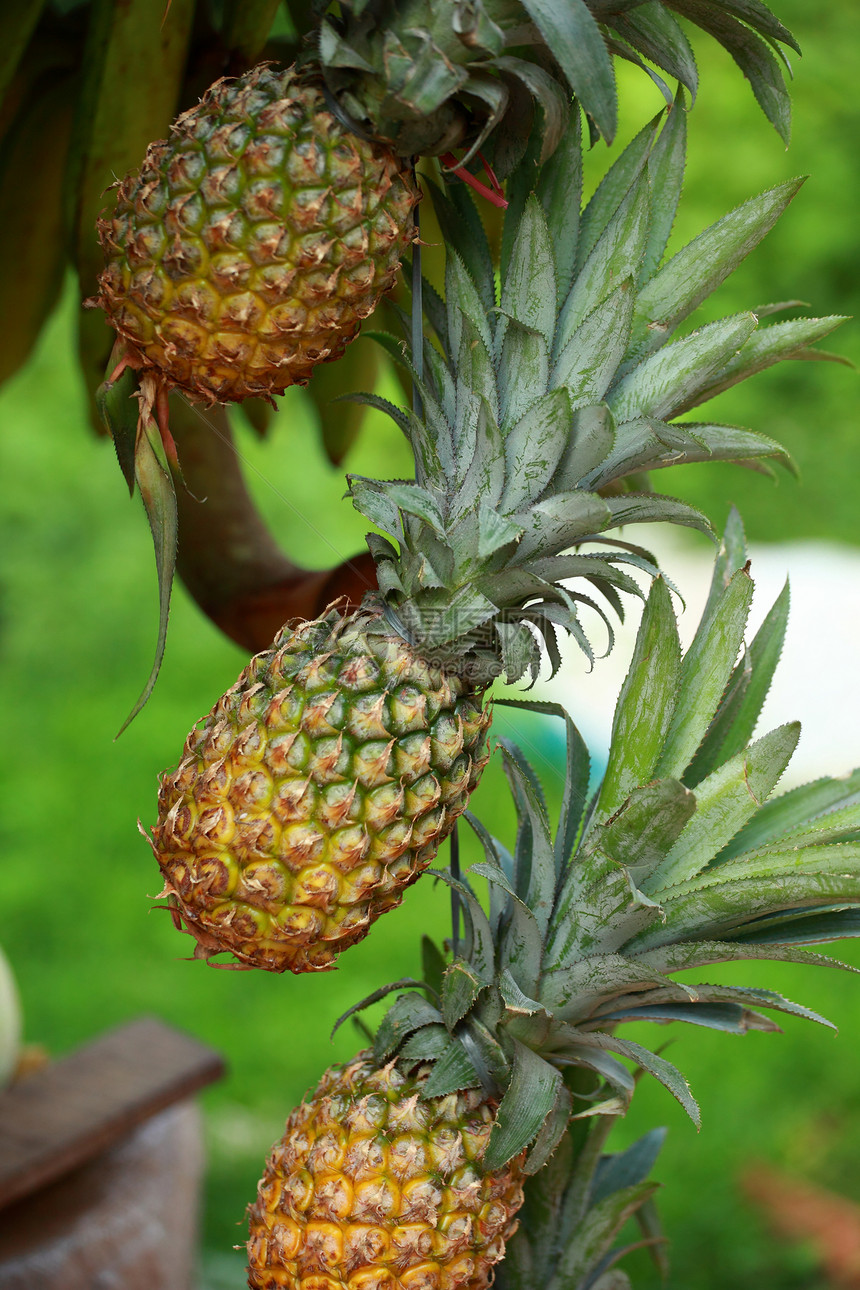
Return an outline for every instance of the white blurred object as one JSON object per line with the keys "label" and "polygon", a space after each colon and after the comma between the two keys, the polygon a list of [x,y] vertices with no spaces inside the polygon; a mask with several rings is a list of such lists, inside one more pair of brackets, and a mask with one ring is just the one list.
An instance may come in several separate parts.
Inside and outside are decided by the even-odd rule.
{"label": "white blurred object", "polygon": [[10,1080],[16,1068],[20,1051],[22,1028],[20,1003],[17,989],[10,964],[0,948],[0,1088],[4,1087]]}
{"label": "white blurred object", "polygon": [[[791,608],[784,649],[756,731],[760,734],[784,722],[799,719],[803,725],[799,747],[780,785],[781,789],[825,775],[840,775],[860,765],[860,550],[822,542],[750,545],[749,552],[755,594],[746,636],[750,641],[788,578],[791,591]],[[628,617],[618,630],[615,648],[607,659],[598,659],[591,673],[581,651],[567,642],[561,674],[552,682],[540,687],[543,695],[562,699],[594,752],[607,750],[616,699],[629,664],[642,605],[625,596]],[[680,637],[686,649],[698,625],[711,581],[715,548],[702,537],[677,533],[666,526],[638,527],[626,537],[656,554],[660,566],[686,599],[685,611],[678,604]],[[594,646],[600,648],[602,625],[593,618],[587,623]]]}

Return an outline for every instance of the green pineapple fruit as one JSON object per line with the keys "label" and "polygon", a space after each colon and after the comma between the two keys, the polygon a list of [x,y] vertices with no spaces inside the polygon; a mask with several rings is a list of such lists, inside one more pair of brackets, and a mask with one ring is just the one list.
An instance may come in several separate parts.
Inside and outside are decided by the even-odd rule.
{"label": "green pineapple fruit", "polygon": [[[651,126],[624,152],[581,214],[574,184],[579,146],[568,141],[541,172],[537,193],[511,204],[499,297],[488,250],[463,204],[459,223],[440,197],[441,217],[454,228],[445,303],[428,291],[427,303],[441,346],[424,345],[425,379],[416,378],[423,416],[387,406],[414,446],[415,481],[350,480],[354,504],[390,536],[369,535],[381,592],[357,614],[284,631],[190,737],[178,769],[164,776],[153,845],[176,916],[198,939],[201,954],[235,950],[243,962],[279,970],[329,966],[426,866],[464,808],[486,757],[482,696],[500,672],[513,682],[540,666],[541,639],[555,664],[558,628],[594,655],[577,613],[595,589],[618,611],[621,592],[641,594],[624,565],[656,571],[646,552],[602,535],[620,524],[664,520],[709,527],[691,507],[639,488],[642,470],[689,460],[785,457],[777,443],[751,431],[706,423],[669,422],[716,391],[781,358],[806,355],[809,343],[833,329],[838,319],[802,319],[759,330],[753,313],[738,314],[674,341],[673,331],[766,233],[799,186],[787,183],[739,208],[658,269],[675,205],[664,200],[650,213],[650,184],[679,183],[684,115],[673,111],[661,136]],[[534,173],[530,162],[511,180],[514,199]],[[597,542],[598,553],[568,552],[586,542]],[[352,675],[368,688],[366,702],[353,686]],[[399,343],[383,336],[381,341],[402,359]],[[326,804],[337,795],[342,815]]]}
{"label": "green pineapple fruit", "polygon": [[[509,1222],[522,1197],[508,1170],[525,1180],[525,1222],[510,1236],[502,1283],[511,1290],[590,1286],[626,1218],[649,1202],[654,1186],[644,1181],[661,1135],[650,1134],[621,1163],[599,1159],[609,1126],[627,1109],[636,1081],[624,1059],[657,1077],[698,1123],[699,1110],[680,1071],[663,1057],[615,1033],[625,1020],[683,1021],[736,1034],[776,1028],[762,1010],[824,1020],[771,990],[673,982],[679,970],[741,958],[840,965],[802,946],[860,932],[860,772],[771,796],[797,743],[798,726],[789,724],[750,742],[781,649],[789,597],[783,592],[747,650],[742,642],[752,592],[739,520],[732,516],[716,567],[709,601],[691,647],[683,657],[666,584],[658,578],[646,603],[631,668],[618,701],[606,774],[589,802],[589,755],[571,719],[554,704],[526,703],[522,707],[564,716],[569,744],[559,825],[552,830],[540,780],[515,744],[503,746],[518,817],[516,845],[509,851],[470,816],[487,857],[462,880],[439,874],[460,894],[467,926],[449,961],[425,937],[425,979],[418,989],[398,996],[377,1030],[373,1052],[326,1076],[320,1090],[293,1115],[267,1166],[251,1216],[251,1285],[296,1287],[315,1275],[331,1290],[361,1285],[484,1286],[491,1260],[465,1241],[482,1227],[477,1197],[462,1239],[474,1264],[459,1280],[446,1265],[451,1230],[450,1183],[427,1130],[442,1104],[481,1110],[477,1151],[462,1147],[462,1124],[446,1122],[443,1142],[508,1194],[498,1226]],[[423,1261],[416,1270],[399,1253],[414,1178],[435,1203],[421,1219]],[[392,1106],[406,1105],[421,1121],[400,1137],[389,1121]],[[369,1220],[361,1205],[375,1196],[374,1241],[366,1246],[349,1232]],[[488,912],[472,890],[475,876],[489,881]],[[401,1185],[401,1160],[417,1169]]]}

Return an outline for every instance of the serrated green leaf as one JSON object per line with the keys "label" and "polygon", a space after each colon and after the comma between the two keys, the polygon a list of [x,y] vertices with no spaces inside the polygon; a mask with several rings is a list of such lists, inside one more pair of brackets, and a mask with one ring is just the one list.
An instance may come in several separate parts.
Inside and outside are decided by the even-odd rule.
{"label": "serrated green leaf", "polygon": [[503,339],[507,317],[513,318],[528,330],[540,333],[549,347],[552,343],[557,307],[554,254],[543,209],[535,195],[531,194],[526,202],[516,235],[507,274],[502,284],[500,328],[496,338],[497,353]]}
{"label": "serrated green leaf", "polygon": [[652,0],[613,15],[612,25],[629,43],[648,59],[659,66],[688,89],[695,102],[698,78],[694,54],[681,27],[658,0]]}
{"label": "serrated green leaf", "polygon": [[667,855],[690,828],[690,823],[698,813],[697,797],[676,779],[658,779],[633,790],[626,802],[610,821],[598,830],[595,842],[604,853],[629,871],[634,882],[648,896],[660,887],[655,880]]}
{"label": "serrated green leaf", "polygon": [[631,1006],[614,1011],[601,1013],[601,1019],[618,1023],[628,1021],[652,1021],[660,1023],[682,1022],[729,1033],[744,1034],[751,1030],[778,1031],[780,1027],[737,1003],[697,1003],[637,1004],[632,1001]]}
{"label": "serrated green leaf", "polygon": [[860,804],[860,768],[842,777],[826,777],[791,790],[763,807],[747,825],[720,853],[720,861],[758,848],[806,827],[811,828],[819,821],[826,823],[829,814],[843,807]]}
{"label": "serrated green leaf", "polygon": [[607,401],[617,423],[645,416],[661,420],[671,419],[705,397],[702,392],[748,340],[757,325],[756,317],[749,313],[736,315],[704,326],[689,336],[666,346],[644,359],[621,379],[608,394]]}
{"label": "serrated green leaf", "polygon": [[550,387],[565,386],[569,389],[574,406],[578,408],[596,404],[602,399],[627,349],[630,332],[634,300],[633,281],[629,279],[620,284],[580,325],[570,338],[555,363],[549,377]]}
{"label": "serrated green leaf", "polygon": [[710,537],[714,534],[706,516],[694,507],[670,497],[655,493],[627,493],[607,498],[612,517],[611,527],[618,527],[634,523],[670,522],[694,528]]}
{"label": "serrated green leaf", "polygon": [[486,981],[480,979],[465,960],[456,960],[446,967],[443,979],[441,999],[442,1014],[447,1027],[451,1031],[473,1006],[478,997],[486,987]]}
{"label": "serrated green leaf", "polygon": [[549,357],[546,342],[541,334],[526,329],[514,320],[509,320],[505,331],[499,367],[499,401],[501,426],[506,430],[517,423],[547,391]]}
{"label": "serrated green leaf", "polygon": [[648,234],[650,206],[650,187],[647,174],[642,172],[634,183],[615,214],[611,218],[576,277],[560,311],[553,352],[555,357],[560,354],[584,319],[607,298],[620,282],[637,275]]}
{"label": "serrated green leaf", "polygon": [[637,352],[648,353],[661,346],[674,329],[735,270],[772,228],[805,181],[801,177],[785,182],[749,200],[717,221],[672,257],[639,292],[636,301],[637,333],[643,343]]}
{"label": "serrated green leaf", "polygon": [[[661,973],[647,966],[641,966],[637,959],[620,954],[608,953],[582,958],[544,973],[539,992],[541,1000],[554,1017],[563,1021],[577,1021],[589,1017],[597,1004],[618,996],[631,989],[637,984],[651,988],[668,983]],[[690,997],[680,987],[679,998]]]}
{"label": "serrated green leaf", "polygon": [[529,828],[529,858],[528,885],[525,902],[535,919],[541,932],[545,932],[552,912],[556,881],[556,874],[553,842],[545,809],[525,768],[523,755],[515,745],[503,740],[502,745],[505,771],[514,788],[521,822],[525,813]]}
{"label": "serrated green leaf", "polygon": [[687,787],[693,787],[745,746],[752,734],[764,703],[783,645],[789,610],[789,586],[787,581],[782,591],[772,607],[748,650],[736,666],[718,711],[703,741],[682,778]]}
{"label": "serrated green leaf", "polygon": [[667,5],[691,20],[708,32],[727,50],[750,83],[760,107],[785,143],[789,142],[791,121],[790,102],[779,65],[766,43],[751,30],[724,11],[731,7],[726,4],[717,9],[706,0],[664,0]]}
{"label": "serrated green leaf", "polygon": [[712,398],[738,383],[764,370],[778,362],[794,360],[807,361],[824,353],[806,348],[829,334],[845,321],[842,315],[822,318],[799,318],[761,328],[747,340],[735,357],[729,360],[710,380],[684,400],[677,410],[677,416]]}
{"label": "serrated green leaf", "polygon": [[749,820],[770,794],[784,771],[796,747],[800,732],[799,722],[779,727],[730,759],[717,770],[697,785],[695,813],[665,858],[641,883],[644,892],[659,900],[667,889],[694,877],[704,869],[717,853]]}
{"label": "serrated green leaf", "polygon": [[500,1104],[482,1163],[485,1172],[492,1172],[499,1169],[534,1142],[555,1105],[561,1078],[559,1071],[526,1046],[514,1040],[513,1066],[510,1082]]}
{"label": "serrated green leaf", "polygon": [[563,1083],[559,1083],[556,1093],[556,1099],[552,1110],[545,1121],[528,1153],[524,1166],[524,1173],[528,1176],[535,1174],[544,1167],[559,1145],[566,1131],[573,1108],[573,1103],[571,1095]]}
{"label": "serrated green leaf", "polygon": [[553,493],[560,493],[577,489],[581,482],[605,460],[614,447],[615,427],[612,415],[605,402],[595,406],[574,411],[570,437],[553,482]]}
{"label": "serrated green leaf", "polygon": [[524,413],[505,434],[505,483],[499,503],[500,509],[507,515],[540,496],[552,478],[567,444],[571,429],[571,405],[567,390],[562,388],[549,391],[530,402]]}
{"label": "serrated green leaf", "polygon": [[655,770],[659,776],[681,778],[706,733],[737,659],[753,594],[753,584],[745,570],[734,573],[714,614],[704,618],[683,660],[675,709],[664,747]]}
{"label": "serrated green leaf", "polygon": [[423,1026],[440,1023],[443,1019],[439,1011],[418,993],[412,992],[397,997],[383,1018],[378,1028],[374,1044],[374,1057],[381,1064],[394,1053],[406,1037]]}
{"label": "serrated green leaf", "polygon": [[617,214],[636,181],[641,177],[664,113],[660,113],[644,126],[618,156],[605,174],[582,213],[577,260],[577,267],[580,272],[613,219]]}
{"label": "serrated green leaf", "polygon": [[636,786],[646,783],[652,776],[674,711],[681,656],[676,620],[668,589],[662,578],[654,580],[643,614],[630,667],[621,689],[615,711],[607,768],[601,787],[597,813],[604,818],[614,813]]}
{"label": "serrated green leaf", "polygon": [[588,1274],[595,1271],[625,1224],[639,1206],[655,1192],[657,1183],[642,1183],[635,1186],[621,1189],[604,1198],[588,1210],[560,1258],[557,1270],[546,1290],[575,1290],[588,1282]]}
{"label": "serrated green leaf", "polygon": [[549,159],[539,170],[536,191],[545,213],[551,246],[554,254],[558,295],[561,300],[566,296],[570,287],[577,253],[582,191],[582,152],[580,114],[574,111],[560,142]]}
{"label": "serrated green leaf", "polygon": [[399,1057],[404,1063],[417,1062],[435,1062],[441,1058],[450,1046],[452,1038],[445,1026],[440,1024],[429,1024],[416,1031],[404,1042],[399,1051]]}
{"label": "serrated green leaf", "polygon": [[106,381],[96,390],[95,399],[102,421],[111,436],[119,465],[131,495],[133,494],[135,482],[135,450],[138,429],[139,407],[136,397],[137,377],[134,371],[127,368],[115,382]]}
{"label": "serrated green leaf", "polygon": [[617,124],[617,109],[614,72],[603,36],[584,0],[523,0],[523,6],[543,36],[546,44],[561,67],[571,89],[594,122],[601,135],[610,143],[614,137]]}
{"label": "serrated green leaf", "polygon": [[431,1073],[421,1089],[421,1100],[427,1100],[444,1096],[463,1089],[477,1087],[480,1081],[474,1067],[461,1043],[455,1039],[450,1041],[444,1053],[435,1063]]}

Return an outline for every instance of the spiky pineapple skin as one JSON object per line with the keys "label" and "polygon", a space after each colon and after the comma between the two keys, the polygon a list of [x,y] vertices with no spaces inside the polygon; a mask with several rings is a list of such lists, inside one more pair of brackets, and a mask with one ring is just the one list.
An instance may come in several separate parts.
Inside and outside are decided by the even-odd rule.
{"label": "spiky pineapple skin", "polygon": [[139,171],[120,183],[114,214],[97,225],[106,260],[98,300],[138,366],[156,369],[167,383],[200,402],[233,401],[282,393],[289,385],[306,383],[317,363],[337,358],[394,280],[402,254],[413,237],[412,211],[419,196],[409,163],[384,144],[366,141],[347,131],[328,109],[317,79],[263,64],[234,81],[217,81],[198,105],[177,118],[168,140],[152,143]]}
{"label": "spiky pineapple skin", "polygon": [[377,916],[399,904],[404,891],[428,866],[466,804],[485,765],[490,712],[462,679],[431,666],[372,611],[343,616],[335,609],[320,619],[284,628],[269,650],[256,657],[188,739],[178,768],[162,778],[153,846],[177,920],[198,939],[198,956],[230,950],[242,964],[295,973],[330,967],[341,950],[361,939]]}
{"label": "spiky pineapple skin", "polygon": [[516,1159],[495,1173],[483,1172],[481,1161],[493,1125],[493,1106],[475,1090],[421,1100],[429,1068],[406,1075],[393,1064],[379,1069],[368,1054],[360,1054],[349,1064],[329,1068],[312,1096],[290,1115],[283,1138],[274,1146],[250,1210],[249,1287],[260,1290],[484,1290],[516,1226],[515,1216],[523,1201],[521,1163]]}

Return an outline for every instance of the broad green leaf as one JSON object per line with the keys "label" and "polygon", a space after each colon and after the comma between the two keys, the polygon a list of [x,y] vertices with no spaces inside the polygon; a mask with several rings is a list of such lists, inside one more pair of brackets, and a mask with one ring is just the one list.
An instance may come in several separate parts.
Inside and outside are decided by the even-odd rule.
{"label": "broad green leaf", "polygon": [[504,514],[510,514],[542,493],[553,476],[566,446],[571,428],[571,406],[567,389],[553,389],[531,402],[521,417],[505,434],[505,485],[498,505]]}
{"label": "broad green leaf", "polygon": [[648,895],[662,889],[657,879],[667,856],[690,829],[692,821],[698,816],[697,797],[676,779],[658,779],[633,790],[626,802],[608,823],[598,830],[596,842],[604,853],[628,870],[635,885]]}
{"label": "broad green leaf", "polygon": [[598,403],[603,397],[626,351],[629,338],[634,300],[634,285],[631,278],[620,284],[616,290],[584,320],[570,338],[556,361],[549,378],[550,387],[565,386],[569,389],[575,407],[581,408]]}
{"label": "broad green leaf", "polygon": [[638,176],[617,211],[612,217],[577,275],[561,309],[555,338],[554,355],[560,354],[584,319],[607,298],[620,282],[637,275],[647,238],[650,206],[650,192],[647,172]]}
{"label": "broad green leaf", "polygon": [[523,529],[525,533],[511,559],[512,564],[526,563],[538,554],[548,556],[567,549],[580,541],[588,535],[600,532],[608,526],[611,516],[607,501],[597,494],[578,490],[553,493],[527,510],[519,511],[510,518]]}
{"label": "broad green leaf", "polygon": [[606,1197],[589,1209],[561,1256],[557,1271],[545,1290],[578,1290],[579,1286],[588,1285],[588,1274],[596,1270],[625,1224],[639,1206],[657,1190],[657,1183],[642,1183],[636,1186],[621,1189]]}
{"label": "broad green leaf", "polygon": [[560,1072],[530,1049],[515,1040],[511,1080],[500,1104],[482,1164],[485,1171],[492,1172],[501,1168],[510,1160],[534,1142],[555,1105],[561,1080]]}
{"label": "broad green leaf", "polygon": [[612,416],[605,402],[595,406],[574,411],[571,433],[565,452],[560,461],[553,485],[553,493],[559,493],[576,489],[584,479],[602,463],[612,450],[615,436],[615,428]]}
{"label": "broad green leaf", "polygon": [[625,375],[609,393],[607,401],[617,423],[643,416],[666,420],[678,415],[681,410],[701,401],[701,391],[709,386],[713,378],[741,348],[755,329],[758,322],[752,313],[736,315],[704,326],[689,336],[664,347],[643,360]]}
{"label": "broad green leaf", "polygon": [[[547,72],[537,63],[506,55],[499,55],[494,58],[494,67],[500,71],[516,78],[524,85],[539,107],[542,114],[540,129],[541,145],[539,160],[542,164],[553,155],[567,132],[571,116],[570,96],[563,89],[558,80]],[[497,134],[495,160],[497,171],[499,166],[499,145]]]}
{"label": "broad green leaf", "polygon": [[734,1034],[745,1034],[750,1030],[777,1031],[780,1027],[737,1003],[700,1003],[637,1004],[634,1000],[629,1007],[601,1014],[601,1020],[610,1022],[651,1021],[659,1023],[682,1022]]}
{"label": "broad green leaf", "polygon": [[642,174],[664,114],[660,113],[644,126],[618,156],[604,176],[582,213],[577,260],[577,268],[581,270],[636,181]]}
{"label": "broad green leaf", "polygon": [[[751,940],[760,941],[765,931],[762,920],[798,909],[839,906],[848,903],[860,903],[860,881],[857,874],[836,872],[831,865],[826,872],[802,872],[786,870],[768,878],[762,874],[716,882],[673,898],[665,907],[665,920],[633,935],[627,949],[634,954],[676,941],[694,938],[717,940],[749,933]],[[809,856],[809,863],[820,863],[819,859]]]}
{"label": "broad green leaf", "polygon": [[555,1151],[567,1129],[573,1106],[571,1095],[563,1083],[559,1083],[556,1093],[556,1099],[551,1112],[544,1122],[529,1152],[524,1165],[525,1175],[533,1175],[543,1168]]}
{"label": "broad green leaf", "polygon": [[548,348],[552,344],[557,308],[557,293],[553,250],[543,209],[535,195],[531,194],[526,203],[517,232],[506,277],[502,285],[500,331],[496,338],[497,352],[504,338],[506,316],[514,319],[527,329],[542,334]]}
{"label": "broad green leaf", "polygon": [[567,129],[552,155],[539,170],[536,191],[543,207],[555,260],[557,289],[560,300],[566,296],[571,284],[578,246],[582,185],[582,152],[580,114],[574,110]]}
{"label": "broad green leaf", "polygon": [[399,1050],[399,1056],[405,1063],[414,1062],[434,1062],[441,1058],[451,1044],[451,1036],[444,1025],[438,1023],[426,1025],[414,1032],[403,1044]]}
{"label": "broad green leaf", "polygon": [[224,7],[221,34],[221,44],[226,51],[230,51],[241,58],[243,65],[252,65],[260,59],[279,7],[279,0],[228,0]]}
{"label": "broad green leaf", "polygon": [[676,620],[666,582],[660,577],[654,581],[643,614],[630,667],[621,689],[615,711],[607,768],[600,791],[597,813],[603,819],[613,814],[636,786],[647,783],[652,777],[674,710],[681,656]]}
{"label": "broad green leaf", "polygon": [[456,1025],[471,1009],[480,993],[486,988],[486,981],[480,979],[465,961],[457,959],[446,968],[443,979],[441,999],[441,1008],[445,1024],[451,1032]]}
{"label": "broad green leaf", "polygon": [[784,771],[795,750],[800,732],[799,722],[780,726],[743,751],[738,753],[696,786],[696,811],[665,858],[642,882],[643,891],[659,900],[666,890],[699,874],[720,850],[748,821],[768,797]]}
{"label": "broad green leaf", "polygon": [[627,493],[619,496],[612,496],[606,499],[612,515],[612,528],[634,523],[670,522],[694,528],[710,537],[714,535],[708,518],[694,507],[667,496],[655,493]]}
{"label": "broad green leaf", "polygon": [[[670,944],[633,956],[630,961],[636,964],[640,971],[650,970],[658,973],[683,971],[712,964],[742,960],[766,960],[842,969],[857,973],[860,969],[824,955],[789,945],[751,943],[740,937],[729,941],[703,940]],[[749,932],[751,941],[755,933]],[[857,911],[845,911],[856,915]]]}
{"label": "broad green leaf", "polygon": [[823,911],[817,910],[803,910],[756,920],[750,929],[743,926],[733,934],[733,940],[746,951],[751,946],[778,947],[802,944],[814,944],[860,936],[860,909],[837,906]]}
{"label": "broad green leaf", "polygon": [[584,0],[523,0],[523,6],[541,33],[548,47],[559,64],[572,90],[607,142],[612,142],[617,124],[617,108],[614,72],[602,33]]}
{"label": "broad green leaf", "polygon": [[404,1038],[422,1026],[441,1023],[442,1019],[440,1012],[418,993],[412,992],[397,997],[383,1018],[378,1028],[374,1044],[374,1055],[377,1061],[383,1062],[395,1052]]}
{"label": "broad green leaf", "polygon": [[443,191],[434,183],[425,179],[439,223],[447,247],[453,247],[461,257],[469,272],[485,311],[491,310],[496,305],[493,261],[482,222],[466,185],[450,184]]}
{"label": "broad green leaf", "polygon": [[743,462],[764,457],[776,457],[792,472],[797,473],[793,461],[782,445],[767,436],[736,426],[690,422],[669,424],[652,418],[640,418],[617,425],[615,449],[597,473],[585,480],[588,487],[600,488],[615,479],[634,472],[649,471],[682,464],[716,460]]}
{"label": "broad green leaf", "polygon": [[678,416],[740,382],[781,361],[814,359],[819,352],[806,348],[831,333],[846,319],[842,315],[820,318],[807,318],[795,319],[762,328],[749,338],[736,355],[698,390],[691,393],[677,409]]}
{"label": "broad green leaf", "polygon": [[455,357],[460,347],[457,338],[458,321],[451,311],[458,309],[470,320],[477,334],[481,337],[488,352],[492,350],[492,337],[487,309],[463,260],[455,248],[449,245],[446,256],[445,289],[448,314],[448,343],[446,347],[448,353]]}
{"label": "broad green leaf", "polygon": [[600,849],[587,854],[580,851],[570,867],[559,895],[548,932],[544,958],[544,973],[568,966],[577,959],[612,953],[660,917],[660,908],[634,890],[628,870]]}
{"label": "broad green leaf", "polygon": [[[541,1000],[549,1012],[559,1020],[578,1021],[589,1017],[597,1004],[627,992],[637,984],[651,988],[663,984],[668,984],[662,974],[648,966],[641,966],[637,959],[618,954],[607,953],[578,959],[564,966],[544,973],[539,992]],[[689,993],[682,987],[678,987],[678,998],[689,998]]]}
{"label": "broad green leaf", "polygon": [[721,861],[762,846],[790,833],[800,830],[805,826],[812,828],[814,821],[826,822],[827,814],[840,808],[860,803],[860,768],[842,777],[826,777],[791,790],[763,806],[750,822],[720,853]]}
{"label": "broad green leaf", "polygon": [[735,270],[771,229],[805,181],[800,178],[785,182],[748,201],[717,221],[671,258],[637,294],[636,309],[638,334],[644,343],[638,352],[647,353],[661,346],[672,331]]}
{"label": "broad green leaf", "polygon": [[463,1046],[458,1040],[449,1040],[449,1044],[442,1055],[435,1063],[426,1083],[422,1086],[420,1096],[425,1101],[465,1089],[478,1086],[480,1082],[478,1075]]}
{"label": "broad green leaf", "polygon": [[[644,253],[640,268],[639,282],[648,282],[661,263],[673,226],[682,190],[686,156],[686,104],[683,92],[679,86],[674,104],[669,110],[663,127],[648,160],[648,172],[652,193],[660,193],[660,200],[653,204]],[[660,3],[653,2],[628,12],[624,17],[631,20],[654,16],[659,11],[658,26],[664,23],[672,24],[681,36],[682,42],[686,43],[683,34]],[[668,40],[663,49],[668,51],[670,47]],[[690,91],[695,95],[695,80]]]}
{"label": "broad green leaf", "polygon": [[789,587],[787,583],[769,612],[748,650],[736,666],[717,714],[683,778],[688,787],[693,787],[742,748],[752,735],[769,689],[782,649],[789,611]]}
{"label": "broad green leaf", "polygon": [[681,778],[706,733],[737,659],[752,598],[753,584],[745,570],[741,569],[733,575],[714,615],[704,619],[682,662],[676,706],[664,747],[655,771],[659,776]]}
{"label": "broad green leaf", "polygon": [[522,528],[505,514],[493,509],[482,500],[479,505],[478,517],[479,527],[478,554],[481,559],[485,559],[517,541],[523,532]]}
{"label": "broad green leaf", "polygon": [[500,421],[505,432],[528,413],[533,404],[545,394],[548,384],[549,356],[546,342],[540,333],[528,330],[514,320],[509,320],[505,329],[499,371],[499,395]]}
{"label": "broad green leaf", "polygon": [[624,1188],[634,1186],[646,1181],[664,1144],[667,1132],[666,1128],[656,1128],[647,1133],[624,1151],[602,1157],[595,1174],[590,1201],[595,1204]]}

